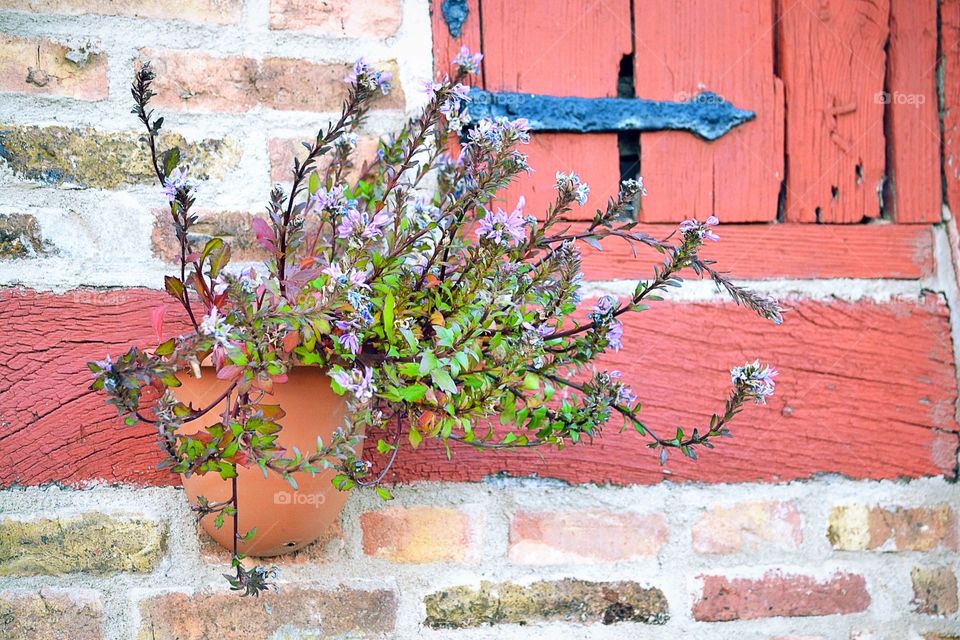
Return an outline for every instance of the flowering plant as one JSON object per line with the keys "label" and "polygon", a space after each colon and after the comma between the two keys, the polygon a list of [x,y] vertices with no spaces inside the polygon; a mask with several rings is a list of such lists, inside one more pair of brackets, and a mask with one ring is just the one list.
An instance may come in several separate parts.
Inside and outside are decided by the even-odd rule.
{"label": "flowering plant", "polygon": [[[680,285],[683,270],[710,277],[740,303],[778,323],[782,317],[777,303],[732,283],[698,254],[703,242],[718,240],[715,218],[688,221],[663,241],[635,230],[630,218],[635,200],[645,193],[641,181],[627,180],[585,227],[575,231],[566,223],[572,207],[586,204],[590,188],[574,174],[557,173],[555,201],[540,218],[525,213],[523,199],[509,212],[491,204],[498,192],[529,167],[520,147],[530,139],[525,120],[469,121],[467,75],[477,70],[480,56],[464,51],[457,58],[454,78],[428,84],[429,103],[396,134],[380,141],[375,157],[359,166],[359,177],[347,181],[358,130],[374,97],[389,90],[390,77],[359,60],[347,78],[348,94],[339,119],[306,143],[306,158],[294,160],[292,189],[273,188],[265,217],[253,222],[257,240],[272,256],[263,267],[230,270],[230,246],[218,237],[196,247],[191,240],[195,187],[176,147],[160,154],[156,141],[163,122],[149,108],[153,71],[145,64],[133,82],[134,112],[145,127],[154,170],[167,196],[180,248],[179,274],[165,277],[165,290],[181,304],[194,329],[148,351],[132,348],[118,359],[91,363],[94,390],[103,390],[129,425],[144,421],[155,426],[171,472],[186,474],[217,473],[233,482],[233,499],[217,504],[202,500],[194,507],[201,516],[236,517],[236,465],[250,465],[282,476],[296,488],[295,474],[334,468],[337,489],[373,484],[384,499],[391,495],[380,483],[403,445],[416,447],[426,438],[480,448],[563,447],[591,441],[614,416],[646,438],[664,461],[672,448],[689,457],[728,433],[728,423],[747,401],[763,402],[773,391],[775,371],[756,362],[733,369],[733,388],[722,412],[713,415],[705,426],[660,437],[639,418],[640,403],[618,373],[592,366],[603,352],[622,348],[622,314],[641,311],[666,288]],[[317,366],[329,373],[334,391],[348,397],[349,418],[331,439],[308,452],[286,451],[276,445],[283,410],[263,401],[297,364]],[[664,259],[627,299],[605,296],[580,316],[581,241],[597,248],[608,237],[660,253]],[[229,389],[209,407],[194,407],[178,401],[171,389],[180,385],[177,374],[195,372],[208,356]],[[235,542],[231,585],[247,595],[266,588],[270,572],[244,567]],[[376,447],[385,460],[377,471],[355,453],[364,433],[384,433]],[[180,428],[228,399],[222,421],[194,435],[181,434]],[[146,415],[147,395],[157,397]],[[460,134],[456,157],[448,154]]]}

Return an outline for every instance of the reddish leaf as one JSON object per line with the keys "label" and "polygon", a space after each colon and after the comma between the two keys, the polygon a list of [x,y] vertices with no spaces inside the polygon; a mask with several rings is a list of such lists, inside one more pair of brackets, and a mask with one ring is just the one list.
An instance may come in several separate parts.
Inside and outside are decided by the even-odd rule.
{"label": "reddish leaf", "polygon": [[158,341],[163,339],[162,335],[164,322],[164,318],[166,311],[166,305],[161,305],[152,309],[151,314],[152,325]]}
{"label": "reddish leaf", "polygon": [[252,226],[255,233],[256,239],[261,246],[270,251],[275,251],[275,245],[276,237],[273,229],[266,221],[261,218],[254,218],[252,222]]}

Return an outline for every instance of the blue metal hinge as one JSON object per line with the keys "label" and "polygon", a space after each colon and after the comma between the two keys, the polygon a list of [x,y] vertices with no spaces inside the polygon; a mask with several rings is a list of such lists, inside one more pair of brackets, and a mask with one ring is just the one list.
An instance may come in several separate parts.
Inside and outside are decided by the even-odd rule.
{"label": "blue metal hinge", "polygon": [[716,140],[734,128],[755,118],[754,112],[738,108],[715,93],[703,92],[686,101],[675,102],[650,100],[639,98],[588,98],[548,96],[524,93],[492,92],[471,88],[469,110],[472,119],[502,117],[527,119],[531,130],[559,132],[604,132],[682,130],[691,132],[706,140]]}

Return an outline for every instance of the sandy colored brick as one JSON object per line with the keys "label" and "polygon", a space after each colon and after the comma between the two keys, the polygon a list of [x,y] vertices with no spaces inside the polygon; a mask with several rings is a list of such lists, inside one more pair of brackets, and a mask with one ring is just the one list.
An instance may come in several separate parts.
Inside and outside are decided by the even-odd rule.
{"label": "sandy colored brick", "polygon": [[[268,154],[270,165],[271,181],[279,183],[290,183],[292,179],[294,162],[295,157],[302,160],[306,157],[307,152],[302,143],[307,141],[312,143],[316,136],[317,131],[306,132],[300,137],[273,137],[268,140]],[[360,134],[357,141],[357,145],[351,158],[351,165],[344,177],[348,180],[355,180],[364,161],[374,160],[380,137],[372,134]],[[322,156],[317,163],[318,171],[323,172],[329,165],[329,156]]]}
{"label": "sandy colored brick", "polygon": [[864,576],[839,572],[824,580],[804,575],[785,575],[776,571],[770,571],[761,578],[733,578],[717,575],[700,576],[703,582],[702,592],[693,606],[693,616],[697,621],[712,622],[777,617],[799,617],[854,613],[866,610],[871,601]]}
{"label": "sandy colored brick", "polygon": [[155,521],[138,518],[128,518],[91,512],[75,518],[26,520],[7,519],[0,521],[0,576],[56,575],[80,572],[98,574],[121,572],[147,573],[153,570],[163,555],[166,535],[165,526]]}
{"label": "sandy colored brick", "polygon": [[795,505],[787,502],[769,501],[765,502],[747,502],[711,508],[692,527],[692,545],[697,552],[708,554],[729,554],[755,551],[766,548],[785,549],[797,549],[802,542],[802,518]]}
{"label": "sandy colored brick", "polygon": [[468,560],[471,556],[473,542],[470,527],[470,517],[462,511],[453,508],[425,507],[396,507],[363,513],[360,518],[363,551],[367,555],[402,563],[461,562]]}
{"label": "sandy colored brick", "polygon": [[395,34],[400,26],[402,18],[401,0],[270,0],[270,28],[277,30],[301,30],[326,36],[339,37],[358,37],[385,38]]}
{"label": "sandy colored brick", "polygon": [[914,595],[913,601],[914,609],[917,613],[942,616],[955,614],[958,610],[958,591],[956,574],[949,566],[940,567],[914,567],[911,572]]}
{"label": "sandy colored brick", "polygon": [[5,260],[42,257],[56,252],[56,248],[50,243],[44,239],[38,222],[35,216],[31,214],[12,213],[14,214],[0,214],[0,260]]}
{"label": "sandy colored brick", "polygon": [[957,523],[954,509],[946,504],[927,507],[895,508],[870,507],[865,505],[846,505],[834,507],[828,521],[827,537],[833,547],[840,550],[921,551],[930,551],[940,548],[957,549]]}
{"label": "sandy colored brick", "polygon": [[[19,177],[52,185],[68,183],[87,187],[111,189],[124,185],[141,184],[156,184],[157,178],[150,167],[149,154],[145,143],[140,140],[142,134],[136,131],[104,132],[88,128],[72,128],[57,126],[42,127],[0,124],[0,166],[4,163]],[[174,146],[180,147],[182,157],[191,167],[191,175],[199,179],[221,178],[239,163],[241,151],[233,139],[205,139],[188,143],[181,135],[166,133],[161,135],[159,146],[162,150]]]}
{"label": "sandy colored brick", "polygon": [[481,582],[479,587],[461,586],[441,590],[425,596],[426,617],[425,624],[430,627],[456,629],[501,624],[525,624],[545,622],[563,622],[579,624],[613,624],[619,622],[640,622],[650,624],[665,624],[669,619],[669,606],[660,588],[646,587],[634,582],[594,582],[572,579],[554,581],[542,581],[529,584]]}
{"label": "sandy colored brick", "polygon": [[107,59],[105,54],[67,46],[49,39],[31,38],[2,35],[0,39],[0,92],[8,92],[60,96],[92,101],[105,99],[108,94]]}
{"label": "sandy colored brick", "polygon": [[[194,246],[202,246],[212,237],[221,237],[231,246],[231,259],[236,262],[258,262],[264,260],[269,254],[257,243],[252,227],[253,213],[238,211],[215,211],[200,209],[193,212],[200,218],[190,229],[188,236]],[[153,211],[155,219],[151,236],[153,253],[155,257],[168,263],[174,263],[179,260],[180,251],[169,209],[157,209]]]}
{"label": "sandy colored brick", "polygon": [[95,593],[86,591],[69,593],[51,589],[43,589],[39,591],[10,591],[0,592],[0,640],[99,640],[102,636],[102,608],[99,598]]}
{"label": "sandy colored brick", "polygon": [[[346,63],[321,63],[289,58],[269,58],[258,60],[243,56],[218,56],[200,51],[141,49],[137,65],[150,60],[156,72],[154,105],[160,108],[199,112],[245,112],[258,105],[273,109],[328,112],[338,111],[346,94],[346,84],[342,81],[350,69]],[[402,108],[404,104],[402,90],[396,80],[389,96],[375,98],[374,108]],[[396,62],[375,65],[393,73],[396,79]]]}
{"label": "sandy colored brick", "polygon": [[538,565],[573,563],[586,564],[601,562],[626,562],[656,555],[668,539],[668,530],[665,517],[661,514],[640,514],[595,510],[574,512],[518,512],[511,518],[509,556],[512,563]]}
{"label": "sandy colored brick", "polygon": [[386,638],[393,632],[397,608],[397,595],[391,590],[359,590],[345,587],[327,590],[285,584],[280,586],[280,593],[267,592],[256,598],[241,598],[228,590],[197,593],[164,593],[141,600],[139,606],[141,620],[137,640],[203,640],[218,638],[225,640],[244,640],[254,638]]}
{"label": "sandy colored brick", "polygon": [[195,22],[208,22],[218,24],[228,24],[237,22],[242,16],[243,0],[183,0],[173,5],[167,0],[4,0],[3,7],[16,10],[67,15],[84,15],[88,14],[169,20],[181,20]]}

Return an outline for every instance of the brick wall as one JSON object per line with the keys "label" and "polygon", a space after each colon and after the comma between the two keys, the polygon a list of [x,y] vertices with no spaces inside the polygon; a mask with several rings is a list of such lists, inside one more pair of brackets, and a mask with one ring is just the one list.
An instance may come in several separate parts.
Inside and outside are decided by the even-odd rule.
{"label": "brick wall", "polygon": [[[735,439],[696,462],[678,459],[661,468],[636,437],[608,433],[596,446],[552,454],[480,455],[460,450],[451,464],[438,446],[404,453],[390,480],[400,483],[390,504],[362,491],[354,492],[335,532],[295,556],[279,559],[283,592],[252,602],[227,594],[220,576],[227,556],[198,533],[175,479],[154,469],[159,455],[150,429],[121,427],[99,397],[87,395],[85,361],[152,338],[149,309],[159,303],[172,240],[162,218],[163,197],[151,183],[129,101],[128,85],[135,63],[150,58],[161,75],[157,105],[202,182],[200,233],[228,235],[240,260],[258,259],[249,223],[305,138],[336,111],[345,65],[360,55],[395,69],[398,90],[375,109],[359,146],[364,150],[424,101],[418,85],[432,74],[431,17],[427,0],[298,1],[294,0],[186,0],[180,3],[79,0],[0,0],[0,459],[0,639],[35,638],[380,637],[466,637],[705,638],[944,639],[960,635],[957,595],[960,493],[957,484],[956,280],[951,258],[958,245],[953,222],[934,225],[744,225],[724,227],[711,255],[757,288],[786,297],[791,310],[783,327],[772,328],[736,309],[702,282],[627,325],[627,349],[610,358],[649,399],[646,418],[656,423],[690,422],[713,408],[728,382],[725,369],[749,356],[772,360],[782,371],[776,399],[738,423]],[[603,255],[586,250],[587,296],[626,291],[641,266],[616,245]],[[660,353],[688,354],[672,373],[634,366]],[[570,167],[538,166],[543,174]]]}

